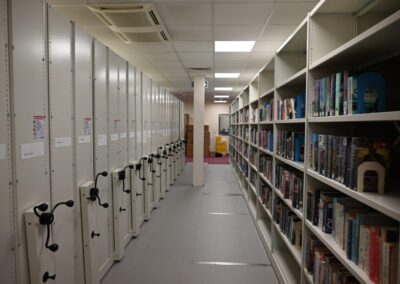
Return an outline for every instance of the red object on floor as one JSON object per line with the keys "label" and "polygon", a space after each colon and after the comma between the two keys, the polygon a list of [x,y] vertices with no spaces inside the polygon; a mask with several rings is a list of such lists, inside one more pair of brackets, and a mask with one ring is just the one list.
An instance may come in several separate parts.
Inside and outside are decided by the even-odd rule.
{"label": "red object on floor", "polygon": [[[221,157],[211,157],[213,158],[208,157],[204,158],[204,162],[210,164],[229,164],[229,158],[228,156],[225,156]],[[186,163],[192,162],[193,160],[194,159],[190,157],[186,157]]]}

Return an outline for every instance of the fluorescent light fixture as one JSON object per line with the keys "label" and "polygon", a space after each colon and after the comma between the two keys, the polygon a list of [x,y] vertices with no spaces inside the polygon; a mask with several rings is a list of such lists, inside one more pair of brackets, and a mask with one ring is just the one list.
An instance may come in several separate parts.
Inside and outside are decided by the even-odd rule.
{"label": "fluorescent light fixture", "polygon": [[227,103],[227,101],[225,100],[214,100],[214,103]]}
{"label": "fluorescent light fixture", "polygon": [[215,87],[214,90],[217,91],[232,91],[233,89],[233,87]]}
{"label": "fluorescent light fixture", "polygon": [[256,41],[215,41],[215,52],[251,52],[254,46],[255,42]]}
{"label": "fluorescent light fixture", "polygon": [[215,78],[238,78],[240,75],[240,73],[215,73]]}
{"label": "fluorescent light fixture", "polygon": [[229,98],[229,95],[214,95],[214,98]]}

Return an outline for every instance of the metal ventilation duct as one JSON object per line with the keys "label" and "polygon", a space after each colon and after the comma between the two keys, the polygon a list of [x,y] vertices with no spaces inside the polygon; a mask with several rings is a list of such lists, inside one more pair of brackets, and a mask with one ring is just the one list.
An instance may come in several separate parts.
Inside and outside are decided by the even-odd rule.
{"label": "metal ventilation duct", "polygon": [[154,5],[150,3],[144,4],[112,4],[92,5],[88,6],[91,11],[120,38],[126,43],[143,42],[160,42],[169,40],[169,36]]}

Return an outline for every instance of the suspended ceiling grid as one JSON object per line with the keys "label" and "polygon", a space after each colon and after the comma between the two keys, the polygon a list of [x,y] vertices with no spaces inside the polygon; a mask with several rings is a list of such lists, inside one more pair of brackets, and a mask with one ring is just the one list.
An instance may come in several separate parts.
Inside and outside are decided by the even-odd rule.
{"label": "suspended ceiling grid", "polygon": [[[72,19],[83,29],[90,33],[132,64],[140,68],[150,77],[159,84],[165,87],[184,101],[191,101],[193,96],[190,77],[186,68],[211,68],[213,72],[240,72],[240,77],[236,79],[216,79],[212,77],[208,78],[209,86],[206,90],[206,101],[213,101],[214,94],[229,94],[231,100],[247,85],[249,81],[273,55],[275,51],[284,41],[315,5],[318,1],[313,0],[307,1],[294,0],[290,1],[278,0],[250,0],[246,1],[232,0],[168,0],[146,1],[110,1],[95,0],[91,1],[75,0],[50,0],[51,5],[60,9]],[[169,41],[138,43],[126,43],[105,25],[87,6],[102,4],[119,4],[121,3],[129,4],[136,3],[153,3],[169,35]],[[256,43],[251,53],[214,53],[214,44],[215,40],[255,40]],[[233,86],[233,92],[215,92],[213,87],[226,87]]]}

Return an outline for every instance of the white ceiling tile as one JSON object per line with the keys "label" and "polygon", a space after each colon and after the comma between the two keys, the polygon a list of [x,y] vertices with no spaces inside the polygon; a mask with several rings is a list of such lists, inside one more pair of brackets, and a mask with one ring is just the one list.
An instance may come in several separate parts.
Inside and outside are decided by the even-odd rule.
{"label": "white ceiling tile", "polygon": [[215,26],[214,29],[214,36],[215,40],[257,40],[262,30],[263,26],[259,25],[260,26]]}
{"label": "white ceiling tile", "polygon": [[171,4],[157,4],[157,7],[160,14],[162,20],[167,27],[170,25],[175,26],[204,26],[212,24],[212,20],[211,13],[212,9],[210,4],[194,4],[176,3]]}
{"label": "white ceiling tile", "polygon": [[212,40],[212,27],[210,26],[168,26],[167,29],[169,34],[174,41],[208,41]]}
{"label": "white ceiling tile", "polygon": [[157,69],[165,75],[166,76],[170,76],[168,77],[174,76],[172,77],[178,76],[187,77],[187,74],[183,68],[173,68],[159,69],[161,68]]}
{"label": "white ceiling tile", "polygon": [[217,68],[216,66],[214,72],[217,73],[240,73],[241,69],[242,71],[243,66],[237,67],[225,67]]}
{"label": "white ceiling tile", "polygon": [[184,60],[183,63],[186,68],[211,68],[213,67],[213,63],[212,60]]}
{"label": "white ceiling tile", "polygon": [[176,41],[173,43],[177,52],[213,52],[213,42],[211,41]]}
{"label": "white ceiling tile", "polygon": [[284,41],[257,41],[253,49],[253,52],[274,52],[282,45]]}
{"label": "white ceiling tile", "polygon": [[215,25],[264,25],[266,20],[271,12],[274,4],[270,2],[271,3],[251,3],[229,4],[215,4],[214,15],[214,21]]}
{"label": "white ceiling tile", "polygon": [[265,64],[274,56],[275,52],[252,52],[249,57],[249,60],[256,60],[263,61]]}
{"label": "white ceiling tile", "polygon": [[178,53],[178,54],[182,61],[190,61],[194,60],[199,61],[208,60],[212,60],[213,58],[213,53],[195,53],[197,52],[192,53],[180,52],[182,53]]}
{"label": "white ceiling tile", "polygon": [[297,26],[298,25],[268,25],[264,31],[261,40],[286,40],[290,34],[294,31]]}
{"label": "white ceiling tile", "polygon": [[182,67],[182,63],[178,60],[158,60],[154,62],[153,62],[156,67],[166,67],[171,68],[176,67]]}
{"label": "white ceiling tile", "polygon": [[158,43],[134,43],[133,46],[135,46],[136,49],[141,52],[174,52],[172,45],[168,42],[160,42]]}
{"label": "white ceiling tile", "polygon": [[234,52],[230,53],[226,53],[222,52],[220,53],[215,53],[215,60],[221,61],[230,60],[245,60],[248,58],[249,54],[250,53],[236,53]]}
{"label": "white ceiling tile", "polygon": [[178,60],[178,58],[176,54],[174,53],[142,53],[143,55],[151,61],[153,62],[159,60]]}
{"label": "white ceiling tile", "polygon": [[299,25],[301,21],[305,18],[308,12],[315,6],[316,2],[285,2],[281,3],[278,3],[274,12],[270,20],[269,24],[274,25],[278,24],[295,25]]}
{"label": "white ceiling tile", "polygon": [[244,65],[246,61],[244,60],[218,60],[220,61],[215,61],[214,65],[216,69],[217,68],[227,68],[225,67],[232,68],[239,68],[239,69]]}

